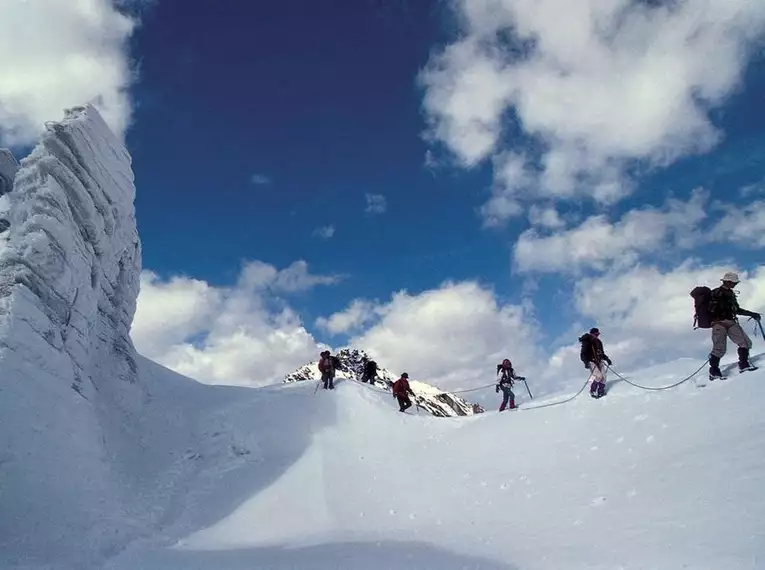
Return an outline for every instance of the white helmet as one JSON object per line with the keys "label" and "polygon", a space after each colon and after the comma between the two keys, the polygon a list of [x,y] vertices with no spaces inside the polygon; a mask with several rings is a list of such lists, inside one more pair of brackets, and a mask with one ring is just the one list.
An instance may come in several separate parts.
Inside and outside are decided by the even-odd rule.
{"label": "white helmet", "polygon": [[720,281],[727,282],[739,283],[739,277],[737,273],[733,272],[727,272]]}

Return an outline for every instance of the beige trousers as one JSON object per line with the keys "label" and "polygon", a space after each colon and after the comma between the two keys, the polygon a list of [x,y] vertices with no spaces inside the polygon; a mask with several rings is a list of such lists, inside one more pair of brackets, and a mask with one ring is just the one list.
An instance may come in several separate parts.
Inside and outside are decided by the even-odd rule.
{"label": "beige trousers", "polygon": [[604,370],[605,364],[601,361],[600,365],[592,361],[589,364],[589,370],[590,368],[592,382],[605,382],[606,375]]}
{"label": "beige trousers", "polygon": [[752,342],[738,322],[733,320],[715,321],[712,327],[712,341],[713,347],[711,353],[714,356],[721,358],[726,353],[727,345],[727,338],[729,338],[739,347],[750,349],[752,348]]}

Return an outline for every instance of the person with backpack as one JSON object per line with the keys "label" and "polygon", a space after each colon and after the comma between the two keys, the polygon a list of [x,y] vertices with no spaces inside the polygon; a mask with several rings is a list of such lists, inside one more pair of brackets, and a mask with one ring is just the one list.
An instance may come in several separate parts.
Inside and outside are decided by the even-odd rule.
{"label": "person with backpack", "polygon": [[733,272],[728,272],[722,277],[722,285],[711,291],[708,308],[711,325],[712,348],[709,358],[709,374],[710,380],[719,379],[724,377],[719,367],[720,361],[727,349],[727,339],[730,338],[738,347],[738,363],[739,373],[758,369],[749,362],[749,353],[752,346],[752,342],[739,323],[738,316],[748,316],[760,322],[761,314],[743,309],[738,304],[735,289],[739,282],[739,276]]}
{"label": "person with backpack", "polygon": [[321,379],[323,383],[323,388],[333,390],[334,388],[334,380],[336,369],[336,365],[337,361],[336,357],[332,357],[330,351],[322,351],[318,366],[321,375]]}
{"label": "person with backpack", "polygon": [[496,386],[495,393],[503,392],[503,399],[499,409],[500,413],[506,409],[516,409],[515,400],[515,396],[512,390],[515,380],[525,380],[524,377],[516,375],[509,359],[504,359],[502,363],[497,365],[497,374],[500,378],[499,382]]}
{"label": "person with backpack", "polygon": [[377,376],[378,371],[378,367],[377,363],[373,360],[368,360],[365,364],[363,369],[361,383],[367,383],[374,384]]}
{"label": "person with backpack", "polygon": [[598,328],[593,328],[578,339],[581,343],[580,358],[586,367],[591,373],[592,382],[590,390],[590,395],[594,398],[600,398],[606,395],[605,384],[606,372],[604,368],[604,361],[609,367],[613,364],[608,356],[604,353],[603,343],[600,339],[600,332]]}
{"label": "person with backpack", "polygon": [[404,412],[413,405],[408,395],[416,396],[412,390],[411,390],[408,379],[408,373],[404,372],[398,380],[393,384],[392,389],[393,395],[397,398],[400,408],[399,412]]}

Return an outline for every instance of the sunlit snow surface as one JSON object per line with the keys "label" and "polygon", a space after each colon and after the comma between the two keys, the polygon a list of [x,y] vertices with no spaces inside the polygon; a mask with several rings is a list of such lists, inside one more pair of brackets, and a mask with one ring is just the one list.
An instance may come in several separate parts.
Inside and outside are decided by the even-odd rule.
{"label": "sunlit snow surface", "polygon": [[[313,386],[300,384],[250,391],[219,391],[220,403],[199,408],[198,438],[187,461],[197,465],[197,474],[178,489],[179,505],[160,533],[132,544],[106,567],[114,569],[153,568],[184,569],[315,568],[550,569],[571,568],[678,569],[765,568],[765,421],[760,407],[765,395],[765,375],[759,371],[697,388],[692,381],[672,391],[649,394],[616,382],[607,398],[594,402],[586,394],[566,406],[447,419],[399,414],[391,400],[352,381],[340,383],[336,392],[313,394]],[[679,379],[699,365],[683,359],[654,371],[665,380]],[[650,384],[652,377],[637,373],[632,378]],[[235,444],[241,455],[228,450]]]}
{"label": "sunlit snow surface", "polygon": [[[700,387],[693,380],[667,392],[645,392],[616,381],[605,399],[594,401],[585,393],[569,404],[535,410],[527,408],[574,395],[584,381],[582,369],[572,370],[563,393],[523,404],[521,410],[451,418],[399,413],[393,398],[354,381],[338,379],[336,391],[316,391],[312,381],[255,389],[200,385],[135,355],[127,333],[134,311],[140,272],[140,248],[135,225],[130,157],[92,109],[78,109],[50,128],[41,145],[22,163],[13,191],[0,205],[12,224],[0,253],[0,569],[110,570],[393,569],[579,569],[724,570],[765,568],[765,373],[753,372]],[[671,384],[702,364],[686,359],[628,375],[646,385]]]}

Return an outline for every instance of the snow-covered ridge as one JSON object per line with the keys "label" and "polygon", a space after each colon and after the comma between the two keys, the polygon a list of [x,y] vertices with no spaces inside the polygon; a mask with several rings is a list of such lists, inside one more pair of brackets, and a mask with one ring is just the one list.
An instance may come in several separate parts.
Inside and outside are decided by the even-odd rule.
{"label": "snow-covered ridge", "polygon": [[10,226],[6,244],[0,255],[0,346],[23,356],[24,360],[41,367],[50,367],[49,355],[52,351],[60,356],[52,371],[84,396],[92,395],[96,383],[106,378],[133,383],[137,380],[135,351],[128,334],[135,310],[141,264],[140,247],[133,205],[135,194],[130,156],[93,107],[71,109],[61,123],[49,123],[41,142],[23,162],[16,175],[7,216]]}
{"label": "snow-covered ridge", "polygon": [[13,186],[13,182],[18,168],[18,164],[10,151],[6,149],[0,149],[0,196],[8,193]]}
{"label": "snow-covered ridge", "polygon": [[[465,416],[484,412],[483,408],[429,384],[419,381],[410,379],[411,388],[417,394],[416,403],[423,410],[437,417],[444,417]],[[336,354],[342,364],[342,368],[337,371],[336,378],[341,379],[360,380],[366,363],[371,359],[367,353],[362,350],[354,349],[343,349]],[[284,381],[286,383],[315,380],[319,380],[321,376],[318,366],[318,361],[314,361],[286,375]],[[398,375],[392,373],[384,368],[378,367],[378,380],[374,386],[378,389],[389,392]]]}
{"label": "snow-covered ridge", "polygon": [[[89,567],[88,559],[122,543],[130,521],[115,523],[139,502],[127,492],[129,475],[123,465],[138,461],[145,445],[138,427],[146,414],[147,393],[139,379],[138,358],[129,335],[139,289],[141,258],[133,202],[135,194],[130,155],[92,106],[68,110],[63,121],[49,124],[39,144],[20,164],[10,192],[0,197],[3,218],[10,226],[0,234],[0,401],[0,555],[0,567],[33,566],[36,561],[73,557],[81,568]],[[4,160],[3,173],[15,171],[15,161]]]}

